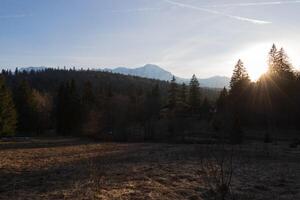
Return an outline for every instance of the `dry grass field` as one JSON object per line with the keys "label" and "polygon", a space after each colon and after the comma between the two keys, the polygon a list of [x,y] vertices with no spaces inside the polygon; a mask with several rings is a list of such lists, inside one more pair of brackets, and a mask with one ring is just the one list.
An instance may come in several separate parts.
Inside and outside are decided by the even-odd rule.
{"label": "dry grass field", "polygon": [[[16,142],[0,142],[0,199],[125,199],[212,199],[209,188],[204,180],[200,165],[201,158],[205,156],[202,150],[210,147],[194,144],[164,144],[134,143],[130,144],[124,143],[100,143],[82,139],[70,138],[34,138]],[[239,158],[234,163],[233,179],[231,187],[234,198],[243,200],[254,199],[295,200],[300,199],[300,148],[290,149],[287,144],[270,145],[250,143],[239,147]]]}

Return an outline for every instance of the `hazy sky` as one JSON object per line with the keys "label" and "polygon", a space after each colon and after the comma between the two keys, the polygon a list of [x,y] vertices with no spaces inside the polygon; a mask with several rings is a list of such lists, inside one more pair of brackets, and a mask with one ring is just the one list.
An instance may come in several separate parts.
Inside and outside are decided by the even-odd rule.
{"label": "hazy sky", "polygon": [[147,63],[157,64],[179,76],[189,77],[194,73],[199,77],[206,77],[214,75],[231,75],[232,69],[238,58],[242,58],[252,77],[256,76],[266,68],[265,62],[267,54],[273,42],[284,47],[296,69],[300,66],[300,1],[286,0],[262,0],[212,0],[208,1],[200,0],[0,0],[0,67],[13,68],[17,66],[69,66],[86,67],[141,66]]}

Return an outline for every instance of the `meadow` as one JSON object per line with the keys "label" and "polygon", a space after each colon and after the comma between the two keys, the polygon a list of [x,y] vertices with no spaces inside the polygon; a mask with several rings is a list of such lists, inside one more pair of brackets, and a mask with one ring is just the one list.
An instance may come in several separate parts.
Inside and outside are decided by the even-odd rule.
{"label": "meadow", "polygon": [[[104,143],[87,139],[67,137],[50,138],[24,138],[17,140],[0,141],[0,199],[141,199],[214,199],[214,194],[203,170],[203,158],[207,156],[206,151],[210,149],[210,145],[200,144],[130,143]],[[266,199],[283,200],[300,199],[300,148],[290,148],[288,143],[283,141],[273,144],[267,144],[248,141],[247,143],[233,147],[239,152],[233,159],[233,173],[230,185],[231,191],[230,199]],[[216,162],[211,158],[211,163]]]}

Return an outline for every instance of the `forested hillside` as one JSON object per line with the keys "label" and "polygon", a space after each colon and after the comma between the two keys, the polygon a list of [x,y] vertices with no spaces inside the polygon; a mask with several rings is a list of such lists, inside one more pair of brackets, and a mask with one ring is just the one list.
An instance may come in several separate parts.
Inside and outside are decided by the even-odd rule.
{"label": "forested hillside", "polygon": [[[133,137],[145,140],[145,132],[149,131],[149,125],[161,118],[161,111],[168,106],[168,94],[170,83],[168,82],[110,73],[85,70],[65,69],[49,69],[34,71],[16,70],[13,72],[3,70],[1,75],[4,85],[4,78],[6,83],[5,88],[10,89],[10,98],[14,100],[13,105],[13,112],[17,112],[17,116],[13,120],[17,126],[12,126],[12,130],[18,135],[42,135],[50,132],[65,135],[86,135],[96,137],[108,137],[111,139],[126,140],[128,135],[137,132],[142,132],[141,136],[137,133]],[[220,91],[219,89],[202,88],[197,92],[201,93],[202,97],[207,97],[211,103],[215,101]],[[188,92],[188,86],[183,85],[178,88],[184,97]],[[6,136],[11,135],[3,132],[1,136]]]}
{"label": "forested hillside", "polygon": [[231,142],[241,143],[243,139],[243,129],[257,129],[266,130],[266,138],[273,130],[286,129],[299,129],[298,121],[300,114],[300,83],[299,76],[290,63],[283,49],[277,50],[274,44],[269,55],[269,70],[256,82],[252,82],[243,63],[240,59],[234,69],[229,89],[224,88],[221,92],[217,89],[202,88],[194,74],[188,85],[177,83],[175,77],[169,82],[110,73],[85,70],[65,69],[48,69],[41,71],[2,71],[1,80],[1,136],[22,135],[38,135],[49,134],[91,136],[98,138],[123,141],[134,140],[177,140],[184,141],[188,137],[206,132],[225,132]]}

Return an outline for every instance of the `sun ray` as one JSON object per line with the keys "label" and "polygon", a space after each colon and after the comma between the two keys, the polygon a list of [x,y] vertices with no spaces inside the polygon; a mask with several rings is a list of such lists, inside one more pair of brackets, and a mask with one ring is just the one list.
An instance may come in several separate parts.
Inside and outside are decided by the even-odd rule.
{"label": "sun ray", "polygon": [[244,62],[250,77],[252,81],[257,81],[260,77],[260,76],[266,72],[268,68],[267,65],[267,57],[271,44],[269,43],[260,43],[262,44],[257,44],[249,47],[243,50],[239,53],[236,55],[236,59],[240,59]]}

